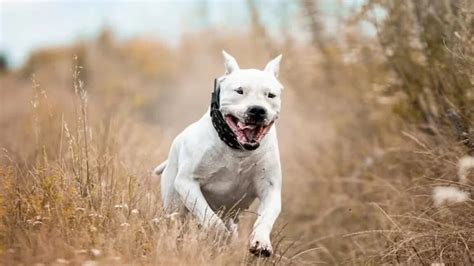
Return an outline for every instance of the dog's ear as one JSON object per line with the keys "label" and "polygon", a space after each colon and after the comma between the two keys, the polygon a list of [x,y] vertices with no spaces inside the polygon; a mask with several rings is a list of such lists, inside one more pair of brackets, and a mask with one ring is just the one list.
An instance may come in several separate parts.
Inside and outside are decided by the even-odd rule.
{"label": "dog's ear", "polygon": [[222,53],[224,58],[225,72],[226,75],[230,74],[235,71],[240,69],[234,57],[233,57],[225,51],[223,49]]}
{"label": "dog's ear", "polygon": [[279,72],[280,64],[282,57],[281,53],[280,55],[279,55],[268,63],[265,68],[264,71],[272,73],[275,77],[278,77]]}

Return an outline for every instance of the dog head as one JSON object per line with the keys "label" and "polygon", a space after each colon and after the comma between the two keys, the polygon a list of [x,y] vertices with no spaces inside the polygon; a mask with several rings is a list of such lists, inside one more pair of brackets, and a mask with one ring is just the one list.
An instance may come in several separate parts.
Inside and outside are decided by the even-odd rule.
{"label": "dog head", "polygon": [[255,69],[240,69],[236,60],[229,54],[223,51],[225,66],[225,75],[218,80],[220,88],[220,110],[225,120],[236,136],[240,144],[245,147],[257,147],[261,141],[268,132],[279,115],[281,106],[281,97],[283,86],[278,80],[279,67],[282,55],[279,55],[268,63],[263,71]]}

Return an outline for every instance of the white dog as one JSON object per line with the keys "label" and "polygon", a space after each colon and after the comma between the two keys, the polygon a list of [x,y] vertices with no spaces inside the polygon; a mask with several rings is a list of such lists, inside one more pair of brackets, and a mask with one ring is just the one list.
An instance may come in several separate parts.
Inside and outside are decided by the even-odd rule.
{"label": "white dog", "polygon": [[282,178],[276,129],[272,126],[279,115],[283,87],[277,79],[281,59],[281,55],[269,62],[263,71],[255,69],[240,69],[235,59],[223,50],[225,62],[225,75],[216,80],[211,106],[200,120],[190,125],[174,139],[167,160],[154,169],[156,175],[162,174],[161,183],[162,198],[166,211],[171,212],[186,208],[197,218],[200,224],[207,228],[212,227],[224,232],[236,232],[239,210],[247,209],[255,198],[259,198],[258,216],[253,228],[249,250],[256,255],[270,256],[273,252],[270,240],[270,235],[273,225],[281,210],[281,188]]}

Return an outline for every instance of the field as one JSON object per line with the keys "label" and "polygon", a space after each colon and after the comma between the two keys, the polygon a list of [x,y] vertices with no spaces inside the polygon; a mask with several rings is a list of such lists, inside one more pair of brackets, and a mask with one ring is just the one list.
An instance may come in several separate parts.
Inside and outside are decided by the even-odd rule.
{"label": "field", "polygon": [[[274,36],[260,23],[258,10],[252,8],[252,28],[239,32],[216,28],[185,34],[177,46],[144,37],[118,41],[112,30],[105,28],[97,38],[68,46],[37,50],[20,70],[0,72],[0,259],[4,265],[106,265],[139,264],[149,265],[336,264],[474,264],[474,170],[469,171],[474,149],[473,132],[470,126],[474,118],[474,5],[469,1],[414,1],[372,1],[343,21],[343,29],[337,37],[328,37],[320,29],[317,8],[313,1],[301,1],[301,16],[308,21],[308,40],[302,41],[289,34]],[[151,176],[151,170],[166,158],[172,138],[207,110],[214,78],[224,74],[222,48],[232,54],[243,68],[263,68],[268,60],[282,52],[281,81],[285,85],[282,112],[277,124],[283,167],[283,210],[271,235],[276,254],[267,259],[254,257],[248,251],[248,237],[255,215],[253,207],[242,215],[239,238],[233,243],[219,235],[203,232],[191,216],[183,220],[164,214],[161,208],[159,178]],[[358,26],[362,21],[374,25],[378,33],[367,37]],[[371,15],[375,9],[383,9],[386,15],[378,21]]]}

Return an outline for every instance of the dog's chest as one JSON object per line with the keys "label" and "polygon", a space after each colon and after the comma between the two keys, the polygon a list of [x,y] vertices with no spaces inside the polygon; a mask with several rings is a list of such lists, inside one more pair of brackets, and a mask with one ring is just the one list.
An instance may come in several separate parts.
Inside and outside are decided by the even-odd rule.
{"label": "dog's chest", "polygon": [[211,206],[215,209],[223,207],[230,207],[247,208],[255,198],[255,193],[254,182],[262,167],[255,159],[250,157],[246,158],[238,158],[222,155],[220,157],[206,163],[197,169],[202,191]]}

